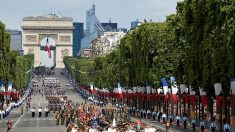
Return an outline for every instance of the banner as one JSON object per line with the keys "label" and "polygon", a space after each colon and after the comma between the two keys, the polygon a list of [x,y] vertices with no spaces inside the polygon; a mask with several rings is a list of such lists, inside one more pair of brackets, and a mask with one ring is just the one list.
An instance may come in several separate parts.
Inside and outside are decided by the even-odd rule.
{"label": "banner", "polygon": [[184,84],[180,84],[180,94],[186,93],[187,92],[186,89],[186,85]]}
{"label": "banner", "polygon": [[146,86],[147,94],[151,94],[152,89],[150,85],[147,84]]}
{"label": "banner", "polygon": [[220,83],[215,83],[214,86],[216,98],[216,107],[218,108],[224,106],[225,103],[224,100],[222,93],[222,84]]}
{"label": "banner", "polygon": [[214,86],[215,91],[215,95],[218,96],[221,94],[222,94],[222,84],[220,83],[215,83]]}
{"label": "banner", "polygon": [[193,107],[194,106],[196,105],[196,95],[194,94],[196,94],[195,90],[194,92],[191,86],[192,85],[189,85],[190,95],[190,103]]}
{"label": "banner", "polygon": [[175,84],[174,87],[172,84],[171,88],[172,86],[172,94],[173,102],[176,104],[178,101],[178,96],[177,95],[178,89]]}
{"label": "banner", "polygon": [[140,93],[142,92],[141,86],[140,88],[138,85],[137,90],[137,92]]}
{"label": "banner", "polygon": [[235,78],[231,78],[230,81],[230,87],[233,95],[234,93],[235,95]]}
{"label": "banner", "polygon": [[136,93],[137,91],[137,87],[133,87],[133,93]]}
{"label": "banner", "polygon": [[207,104],[207,97],[206,93],[203,89],[203,88],[198,89],[200,90],[200,92],[201,102],[203,106],[207,106],[208,102]]}

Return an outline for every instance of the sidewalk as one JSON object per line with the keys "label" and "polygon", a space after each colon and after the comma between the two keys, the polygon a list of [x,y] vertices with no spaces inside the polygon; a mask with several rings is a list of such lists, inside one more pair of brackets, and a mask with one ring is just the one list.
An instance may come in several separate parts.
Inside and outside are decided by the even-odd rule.
{"label": "sidewalk", "polygon": [[[166,131],[166,127],[164,123],[163,125],[163,122],[161,122],[159,123],[156,119],[155,121],[152,119],[140,118],[142,123],[152,126],[158,129],[160,129],[164,131]],[[181,122],[179,127],[178,125],[177,127],[176,122],[173,122],[170,126],[170,132],[192,132],[193,130],[191,125],[189,125],[189,122],[186,129],[184,129],[182,124]],[[136,121],[137,123],[138,117],[132,116],[131,116],[130,115],[131,120]],[[196,132],[200,132],[200,128],[198,127],[196,127]],[[209,129],[205,129],[205,132],[210,132],[210,130]]]}
{"label": "sidewalk", "polygon": [[29,87],[25,92],[25,93],[21,99],[20,100],[19,99],[17,103],[13,102],[10,102],[9,106],[4,108],[2,112],[0,113],[1,119],[2,120],[8,116],[11,114],[9,113],[17,113],[20,109],[20,108],[25,101],[26,98],[29,94],[29,89],[30,91]]}

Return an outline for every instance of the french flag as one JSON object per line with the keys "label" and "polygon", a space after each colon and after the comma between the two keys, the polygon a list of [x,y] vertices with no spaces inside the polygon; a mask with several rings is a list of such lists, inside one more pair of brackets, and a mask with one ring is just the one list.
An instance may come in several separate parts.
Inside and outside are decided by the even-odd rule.
{"label": "french flag", "polygon": [[168,85],[165,77],[162,78],[162,83],[164,95],[166,95],[168,92]]}
{"label": "french flag", "polygon": [[46,51],[48,52],[49,58],[51,58],[51,50],[49,45],[49,41],[48,38],[47,38],[45,50]]}
{"label": "french flag", "polygon": [[123,95],[121,85],[119,82],[118,85],[117,90],[119,98],[123,98]]}

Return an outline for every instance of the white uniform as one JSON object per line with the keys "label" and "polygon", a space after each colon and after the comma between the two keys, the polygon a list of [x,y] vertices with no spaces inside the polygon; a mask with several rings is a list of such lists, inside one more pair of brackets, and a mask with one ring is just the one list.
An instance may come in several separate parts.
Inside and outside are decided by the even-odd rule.
{"label": "white uniform", "polygon": [[226,132],[230,132],[231,131],[230,128],[229,124],[226,123],[224,126],[224,131]]}

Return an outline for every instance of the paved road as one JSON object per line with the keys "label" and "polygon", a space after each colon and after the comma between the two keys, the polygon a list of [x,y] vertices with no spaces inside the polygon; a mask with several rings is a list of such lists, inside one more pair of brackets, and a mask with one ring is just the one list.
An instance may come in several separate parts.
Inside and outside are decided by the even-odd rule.
{"label": "paved road", "polygon": [[[61,132],[65,132],[66,130],[65,125],[56,125],[56,122],[53,114],[51,113],[50,112],[49,117],[45,117],[45,115],[44,111],[42,117],[40,117],[39,119],[37,110],[39,107],[43,107],[43,110],[44,110],[48,103],[44,95],[42,98],[42,95],[38,93],[39,94],[32,95],[31,108],[32,106],[36,107],[36,117],[31,117],[31,114],[30,109],[22,115],[21,116],[20,107],[15,109],[11,111],[11,113],[8,117],[1,121],[0,122],[0,132],[5,132],[6,130],[7,125],[6,124],[8,120],[14,120],[13,131],[14,132]],[[75,89],[71,88],[68,89],[68,88],[64,85],[69,84],[69,80],[64,76],[59,74],[64,70],[62,69],[55,69],[55,75],[52,77],[57,77],[59,80],[61,84],[61,88],[62,88],[68,91],[66,91],[66,95],[68,95],[68,99],[70,99],[74,102],[78,102],[79,103],[84,102],[83,98],[77,93]],[[42,85],[42,80],[40,80],[39,87],[36,88],[39,89],[43,89],[41,83]],[[23,103],[24,107],[25,103]]]}
{"label": "paved road", "polygon": [[[142,118],[141,121],[146,124],[150,125],[154,127],[159,128],[165,131],[166,129],[166,128],[165,124],[161,123],[159,123],[159,122],[155,120],[155,121],[151,119],[148,119]],[[188,126],[186,127],[188,128],[184,129],[182,124],[179,126],[175,126],[177,125],[173,123],[170,127],[170,132],[192,132],[193,130],[190,124],[190,126]],[[136,117],[132,116],[131,118],[132,120],[137,122],[138,119]],[[200,132],[200,128],[198,127],[196,127],[196,132]],[[211,130],[206,129],[205,132],[209,132]]]}

